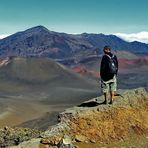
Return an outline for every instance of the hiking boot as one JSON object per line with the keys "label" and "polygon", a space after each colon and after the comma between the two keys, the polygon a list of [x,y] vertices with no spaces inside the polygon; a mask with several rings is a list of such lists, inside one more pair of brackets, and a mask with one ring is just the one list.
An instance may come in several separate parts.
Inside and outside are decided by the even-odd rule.
{"label": "hiking boot", "polygon": [[106,101],[102,102],[102,104],[107,104],[107,100],[104,100]]}
{"label": "hiking boot", "polygon": [[110,100],[109,104],[113,104],[113,102],[114,101]]}

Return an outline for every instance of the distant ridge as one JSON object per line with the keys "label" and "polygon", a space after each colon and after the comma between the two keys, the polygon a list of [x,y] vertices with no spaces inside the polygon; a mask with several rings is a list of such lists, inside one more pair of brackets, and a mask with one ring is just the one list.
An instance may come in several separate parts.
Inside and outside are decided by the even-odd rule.
{"label": "distant ridge", "polygon": [[[16,57],[11,59],[10,58],[10,62],[7,65],[0,68],[0,91],[3,96],[16,96],[14,95],[28,96],[25,98],[36,99],[41,99],[42,101],[53,102],[65,102],[69,100],[72,101],[77,102],[78,100],[74,98],[80,98],[84,99],[86,95],[87,96],[96,94],[97,90],[96,89],[96,84],[94,84],[94,82],[88,80],[75,73],[71,70],[60,64],[54,61],[47,58],[28,58]],[[28,97],[30,95],[33,97]],[[70,96],[72,97],[67,97]]]}
{"label": "distant ridge", "polygon": [[46,28],[43,26],[38,26],[31,28],[21,32],[18,32],[12,35],[0,40],[0,56],[2,57],[11,56],[32,57],[46,57],[55,59],[59,59],[75,57],[80,57],[93,55],[97,55],[101,54],[102,48],[106,45],[110,45],[113,49],[118,50],[124,50],[129,51],[135,53],[148,53],[148,44],[137,42],[127,42],[121,39],[114,35],[110,35],[85,33],[77,35],[68,34],[64,33],[60,33],[52,31],[50,31]]}

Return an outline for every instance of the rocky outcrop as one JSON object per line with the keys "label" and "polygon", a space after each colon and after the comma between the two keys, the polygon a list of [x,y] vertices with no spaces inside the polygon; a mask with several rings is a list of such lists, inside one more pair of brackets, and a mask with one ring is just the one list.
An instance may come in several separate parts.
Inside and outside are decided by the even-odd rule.
{"label": "rocky outcrop", "polygon": [[[148,121],[147,117],[148,109],[147,111],[148,103],[148,93],[142,88],[131,90],[120,90],[121,95],[116,96],[113,105],[104,105],[100,103],[104,101],[102,96],[97,98],[92,99],[78,106],[81,107],[75,107],[68,109],[64,112],[59,115],[60,123],[44,133],[43,137],[41,141],[42,143],[50,145],[52,137],[57,137],[62,138],[65,134],[70,135],[73,140],[79,142],[79,141],[84,142],[94,142],[98,141],[102,142],[107,142],[113,140],[122,140],[127,138],[133,135],[141,135],[148,134]],[[55,142],[58,143],[58,140]]]}
{"label": "rocky outcrop", "polygon": [[[98,146],[96,147],[103,146],[107,146],[108,144],[117,143],[123,144],[126,143],[126,146],[133,146],[137,145],[143,147],[148,144],[148,120],[147,116],[148,112],[148,94],[143,88],[141,88],[130,90],[119,90],[120,95],[116,95],[113,105],[106,105],[102,104],[103,100],[103,96],[91,99],[91,100],[82,103],[81,105],[70,108],[59,114],[59,122],[57,125],[50,127],[47,131],[42,134],[41,143],[37,146],[44,147],[53,147],[57,148],[60,143],[66,141],[72,141],[68,144],[72,144],[77,147],[84,148],[85,143],[89,147],[94,147],[92,145]],[[26,148],[27,146],[25,143],[20,146]],[[72,140],[68,140],[64,138],[68,136]],[[135,142],[128,143],[131,139]],[[35,139],[39,141],[41,139]],[[139,139],[136,142],[135,139]],[[141,143],[140,139],[143,139]]]}

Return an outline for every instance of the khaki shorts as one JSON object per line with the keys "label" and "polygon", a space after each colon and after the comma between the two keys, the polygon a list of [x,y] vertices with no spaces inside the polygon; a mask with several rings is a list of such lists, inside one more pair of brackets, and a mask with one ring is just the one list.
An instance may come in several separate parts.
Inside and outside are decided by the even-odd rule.
{"label": "khaki shorts", "polygon": [[107,83],[101,80],[101,88],[103,93],[107,93],[111,91],[116,91],[117,89],[117,82],[115,81],[109,82]]}

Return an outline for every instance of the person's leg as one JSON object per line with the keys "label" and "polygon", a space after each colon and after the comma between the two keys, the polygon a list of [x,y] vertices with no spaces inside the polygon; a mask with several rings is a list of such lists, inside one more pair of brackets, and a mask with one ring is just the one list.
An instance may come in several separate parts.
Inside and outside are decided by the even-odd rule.
{"label": "person's leg", "polygon": [[110,91],[110,100],[109,104],[112,104],[114,99],[115,93],[114,91]]}
{"label": "person's leg", "polygon": [[105,99],[103,103],[103,104],[107,104],[107,99],[108,93],[104,93],[104,99]]}
{"label": "person's leg", "polygon": [[108,98],[109,86],[109,84],[107,84],[102,81],[101,82],[101,88],[104,95],[104,99],[105,99],[103,103],[103,104],[107,104],[108,100],[107,102]]}
{"label": "person's leg", "polygon": [[109,104],[112,104],[115,96],[116,88],[117,88],[116,81],[115,82],[111,82],[109,85],[110,89],[110,100]]}

